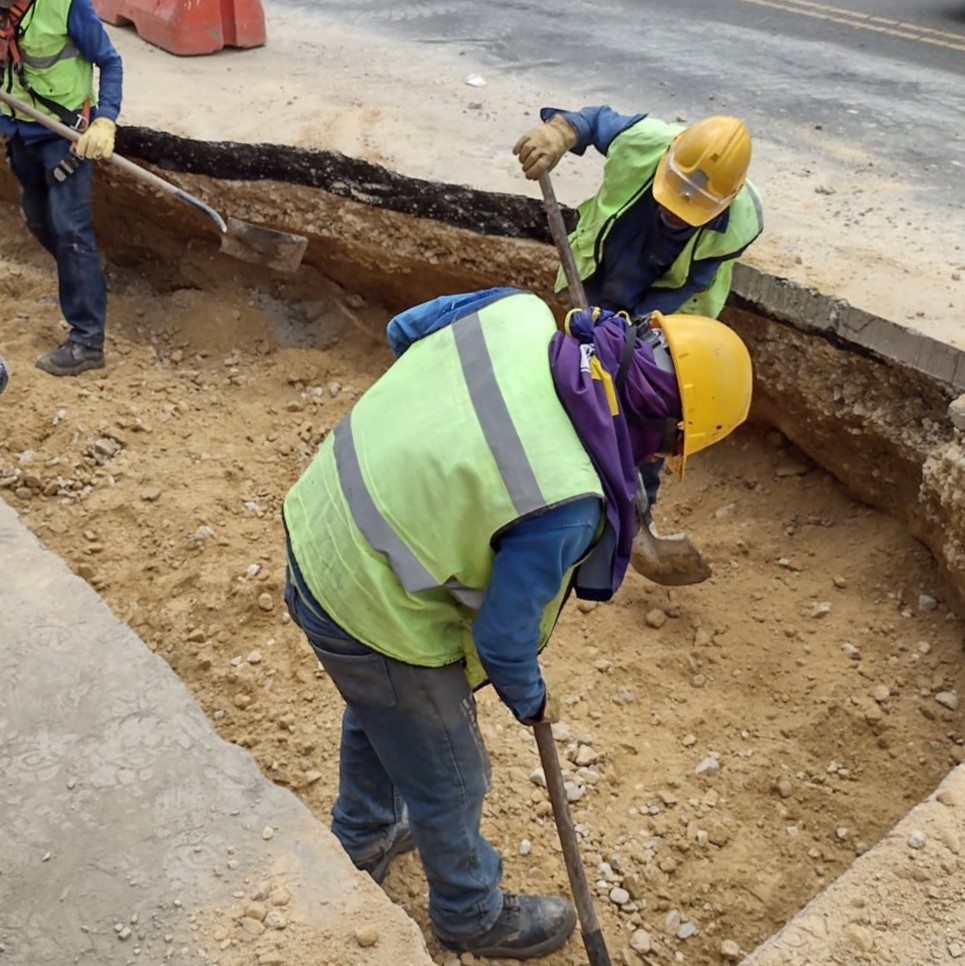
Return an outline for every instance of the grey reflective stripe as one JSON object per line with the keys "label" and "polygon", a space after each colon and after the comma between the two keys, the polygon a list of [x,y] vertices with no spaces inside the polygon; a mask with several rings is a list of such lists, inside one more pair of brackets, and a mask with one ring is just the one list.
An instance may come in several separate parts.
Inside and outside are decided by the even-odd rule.
{"label": "grey reflective stripe", "polygon": [[756,237],[762,233],[764,226],[763,219],[762,202],[756,190],[749,183],[745,185],[753,202],[758,224],[758,229]]}
{"label": "grey reflective stripe", "polygon": [[537,480],[498,385],[478,313],[472,313],[453,324],[454,339],[469,393],[476,415],[514,507],[520,516],[545,507],[545,502]]}
{"label": "grey reflective stripe", "polygon": [[[406,591],[412,593],[438,588],[440,584],[428,571],[402,540],[377,508],[365,484],[354,443],[350,413],[335,426],[333,446],[339,481],[356,525],[371,546],[385,555],[391,568]],[[477,611],[481,606],[486,592],[469,588],[451,579],[442,586],[464,606]]]}
{"label": "grey reflective stripe", "polygon": [[371,546],[386,556],[393,571],[407,592],[416,592],[438,587],[439,583],[428,571],[402,540],[377,508],[365,484],[355,447],[351,424],[351,412],[334,428],[334,452],[339,480],[356,525]]}
{"label": "grey reflective stripe", "polygon": [[443,585],[444,589],[446,590],[462,604],[472,610],[480,610],[485,597],[485,591],[468,588],[456,581],[450,580]]}
{"label": "grey reflective stripe", "polygon": [[22,52],[22,59],[25,64],[35,69],[47,69],[60,61],[80,56],[79,50],[69,41],[58,53],[44,57],[34,56]]}

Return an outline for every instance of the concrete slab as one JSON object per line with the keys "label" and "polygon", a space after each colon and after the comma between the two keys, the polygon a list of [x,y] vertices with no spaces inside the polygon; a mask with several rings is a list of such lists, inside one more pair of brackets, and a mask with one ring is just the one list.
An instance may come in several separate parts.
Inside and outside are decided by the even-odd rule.
{"label": "concrete slab", "polygon": [[43,549],[7,505],[0,500],[0,639],[4,661],[0,694],[0,961],[11,966],[64,966],[68,964],[187,963],[301,964],[430,963],[419,928],[367,877],[354,869],[334,838],[291,793],[266,781],[249,753],[220,739],[177,676],[57,557]]}
{"label": "concrete slab", "polygon": [[832,966],[845,963],[899,964],[952,963],[965,956],[965,868],[960,860],[965,836],[965,767],[959,765],[929,797],[910,811],[877,846],[859,858],[845,873],[778,932],[743,961],[742,966]]}

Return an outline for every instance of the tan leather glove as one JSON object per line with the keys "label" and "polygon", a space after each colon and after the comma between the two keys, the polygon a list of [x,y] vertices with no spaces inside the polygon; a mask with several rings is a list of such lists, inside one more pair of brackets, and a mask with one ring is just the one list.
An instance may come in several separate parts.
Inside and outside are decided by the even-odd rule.
{"label": "tan leather glove", "polygon": [[577,144],[577,134],[573,127],[560,115],[554,115],[549,121],[529,131],[520,138],[513,149],[513,153],[518,156],[526,179],[537,180],[542,174],[551,171],[566,152]]}
{"label": "tan leather glove", "polygon": [[560,714],[559,699],[546,688],[544,704],[538,717],[524,719],[520,719],[522,724],[531,726],[540,723],[554,724],[560,720]]}
{"label": "tan leather glove", "polygon": [[80,158],[96,160],[110,158],[114,150],[115,134],[116,127],[114,122],[105,117],[98,117],[93,120],[74,145],[73,149],[75,154]]}

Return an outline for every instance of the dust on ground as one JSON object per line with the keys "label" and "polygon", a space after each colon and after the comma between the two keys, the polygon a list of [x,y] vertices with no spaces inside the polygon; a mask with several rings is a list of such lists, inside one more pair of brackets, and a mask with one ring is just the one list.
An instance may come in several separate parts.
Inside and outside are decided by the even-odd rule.
{"label": "dust on ground", "polygon": [[[931,557],[897,522],[851,500],[839,485],[773,432],[751,426],[694,463],[686,484],[667,483],[658,522],[693,533],[715,564],[715,578],[693,588],[662,589],[631,573],[612,604],[567,606],[545,662],[564,698],[558,744],[579,795],[573,807],[608,944],[626,962],[716,963],[765,939],[881,836],[965,755],[958,695],[965,693],[962,630]],[[391,360],[379,337],[387,313],[353,293],[344,296],[371,336],[317,294],[309,269],[286,281],[261,282],[223,257],[188,251],[181,255],[190,286],[154,286],[149,265],[110,269],[109,370],[60,381],[32,368],[33,359],[63,335],[48,258],[21,228],[0,239],[0,339],[12,371],[0,434],[0,491],[47,546],[63,557],[184,680],[223,737],[250,749],[267,776],[295,793],[326,823],[336,785],[340,699],[281,605],[284,564],[280,503],[320,440]],[[505,857],[505,886],[528,893],[569,891],[532,737],[487,690],[480,695],[481,725],[495,765],[484,829]],[[453,962],[428,933],[425,878],[412,854],[393,866],[385,891],[417,920],[438,963]],[[552,966],[584,961],[576,938],[546,962]]]}

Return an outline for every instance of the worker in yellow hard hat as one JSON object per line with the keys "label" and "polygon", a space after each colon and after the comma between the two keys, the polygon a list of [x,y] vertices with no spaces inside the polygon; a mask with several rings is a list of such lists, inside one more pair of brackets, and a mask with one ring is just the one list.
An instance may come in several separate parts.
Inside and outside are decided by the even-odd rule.
{"label": "worker in yellow hard hat", "polygon": [[749,351],[735,332],[718,321],[673,314],[636,327],[624,315],[597,309],[574,310],[560,331],[550,305],[528,291],[504,288],[439,297],[393,317],[386,331],[397,359],[334,428],[283,502],[287,547],[286,605],[345,702],[331,828],[356,866],[381,884],[394,857],[417,848],[428,882],[428,915],[437,941],[455,954],[518,961],[542,958],[566,943],[576,923],[575,909],[564,897],[504,891],[500,855],[480,830],[491,767],[477,719],[474,691],[489,682],[520,724],[532,725],[557,721],[561,697],[547,690],[538,660],[570,591],[588,600],[610,600],[624,578],[636,532],[636,466],[657,453],[684,458],[724,438],[747,417],[753,383]]}
{"label": "worker in yellow hard hat", "polygon": [[[574,112],[545,108],[540,112],[543,123],[522,136],[514,148],[527,178],[534,179],[553,168],[568,150],[580,156],[591,145],[606,156],[602,181],[595,195],[578,206],[579,220],[569,239],[589,303],[616,311],[625,310],[634,321],[648,318],[651,312],[690,314],[717,319],[729,294],[734,262],[763,230],[761,199],[747,179],[752,142],[745,124],[736,117],[710,116],[684,128],[643,114],[625,116],[603,105]],[[659,462],[641,468],[648,504],[654,504],[659,483]],[[566,280],[560,270],[555,289],[564,290]]]}

